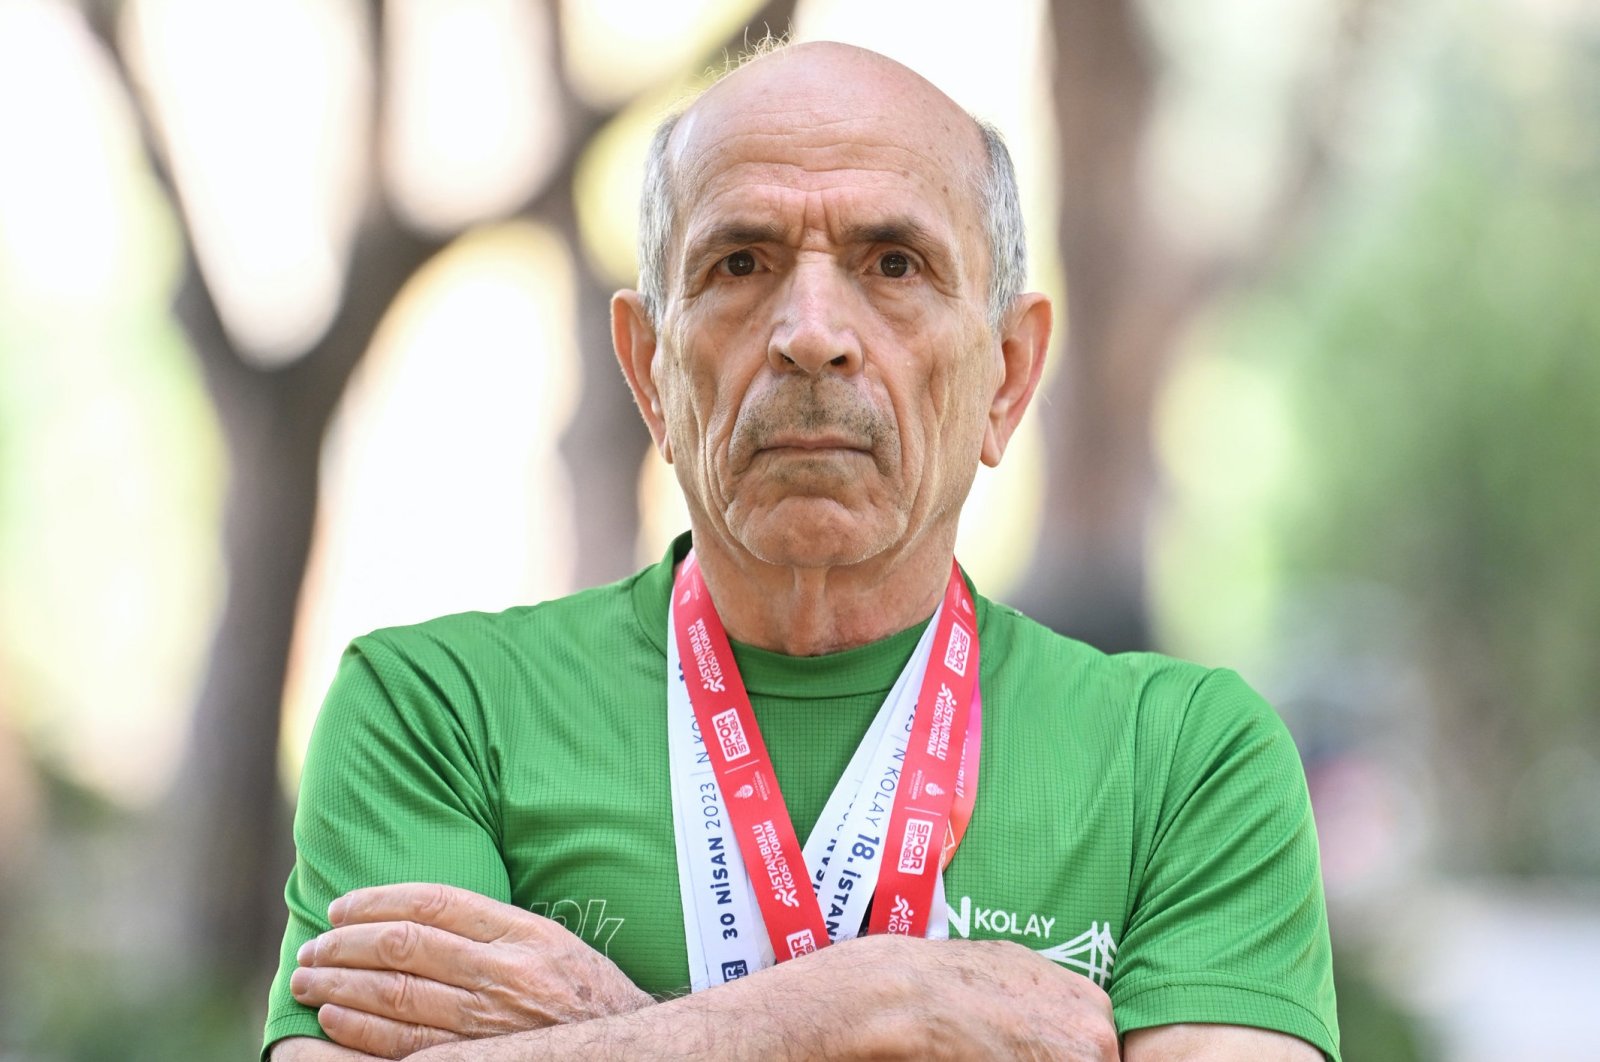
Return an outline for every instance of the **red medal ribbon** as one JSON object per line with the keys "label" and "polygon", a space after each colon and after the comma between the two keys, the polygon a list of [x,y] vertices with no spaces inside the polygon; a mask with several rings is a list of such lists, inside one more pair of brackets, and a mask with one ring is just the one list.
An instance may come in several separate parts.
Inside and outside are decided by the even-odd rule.
{"label": "red medal ribbon", "polygon": [[924,936],[937,880],[941,870],[946,839],[960,841],[951,825],[951,812],[958,788],[965,794],[975,789],[976,769],[969,783],[962,769],[979,663],[975,610],[954,562],[923,680],[885,842],[887,846],[875,891],[869,932]]}
{"label": "red medal ribbon", "polygon": [[[775,957],[780,962],[828,945],[829,939],[796,834],[729,643],[692,551],[674,583],[676,636],[692,707],[747,868]],[[697,673],[689,673],[690,661]]]}
{"label": "red medal ribbon", "polygon": [[[829,939],[803,854],[727,637],[692,551],[683,563],[674,584],[674,630],[691,705],[747,869],[777,962],[827,946]],[[925,935],[936,880],[963,836],[975,797],[981,709],[976,686],[979,659],[975,609],[954,561],[917,705],[874,897],[870,931]]]}

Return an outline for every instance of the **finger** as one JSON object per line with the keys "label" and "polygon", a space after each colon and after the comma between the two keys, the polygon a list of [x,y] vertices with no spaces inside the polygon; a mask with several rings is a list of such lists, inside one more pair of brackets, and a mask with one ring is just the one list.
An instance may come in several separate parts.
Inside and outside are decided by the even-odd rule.
{"label": "finger", "polygon": [[475,991],[505,981],[511,973],[505,957],[495,947],[434,927],[411,922],[382,922],[347,925],[329,931],[303,944],[297,955],[297,962],[303,967],[335,967],[403,972]]}
{"label": "finger", "polygon": [[290,977],[291,994],[303,1005],[314,1008],[331,1004],[401,1023],[435,1027],[462,1035],[485,1035],[493,1031],[485,1027],[485,1018],[479,998],[462,989],[406,974],[393,972],[331,968],[301,968]]}
{"label": "finger", "polygon": [[408,921],[433,926],[472,940],[487,942],[499,939],[520,922],[538,917],[526,911],[465,889],[434,883],[406,883],[357,889],[333,901],[328,910],[329,922],[335,927],[359,923]]}
{"label": "finger", "polygon": [[398,1021],[331,1004],[322,1006],[318,1011],[319,1024],[328,1037],[341,1046],[386,1059],[401,1059],[423,1049],[441,1044],[460,1041],[465,1038],[446,1030]]}

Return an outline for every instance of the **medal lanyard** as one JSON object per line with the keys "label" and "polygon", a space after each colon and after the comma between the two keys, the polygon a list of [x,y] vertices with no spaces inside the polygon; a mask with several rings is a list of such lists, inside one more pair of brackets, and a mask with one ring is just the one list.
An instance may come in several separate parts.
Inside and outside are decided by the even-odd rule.
{"label": "medal lanyard", "polygon": [[693,988],[707,987],[856,935],[865,907],[872,900],[871,931],[943,937],[947,933],[941,874],[965,831],[975,797],[981,724],[976,617],[970,594],[954,562],[942,604],[835,789],[802,853],[745,687],[693,552],[676,576],[669,613],[669,738],[679,873]]}

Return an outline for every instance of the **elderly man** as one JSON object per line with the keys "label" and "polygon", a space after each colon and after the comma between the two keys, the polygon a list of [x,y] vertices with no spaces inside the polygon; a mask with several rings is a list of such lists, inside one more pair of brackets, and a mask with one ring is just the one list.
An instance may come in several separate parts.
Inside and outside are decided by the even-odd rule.
{"label": "elderly man", "polygon": [[659,564],[622,583],[499,615],[462,615],[358,638],[347,654],[311,742],[296,829],[299,858],[287,890],[290,920],[266,1031],[273,1059],[634,1057],[1044,1057],[1078,1059],[1311,1059],[1338,1056],[1329,948],[1312,821],[1298,759],[1281,722],[1236,677],[1149,655],[1106,657],[976,595],[952,560],[958,517],[979,461],[997,464],[1037,386],[1052,323],[1046,298],[1021,292],[1024,253],[1013,174],[1000,140],[909,69],[855,47],[814,43],[764,54],[719,82],[656,136],[645,181],[640,290],[615,296],[612,331],[622,369],[661,454],[677,471],[693,527]]}

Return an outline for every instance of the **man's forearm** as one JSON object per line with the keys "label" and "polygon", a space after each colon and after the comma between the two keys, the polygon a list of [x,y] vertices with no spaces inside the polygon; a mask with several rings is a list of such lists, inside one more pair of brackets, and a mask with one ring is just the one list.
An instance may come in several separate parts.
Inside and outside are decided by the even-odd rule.
{"label": "man's forearm", "polygon": [[995,943],[933,942],[890,937],[872,937],[827,949],[723,986],[621,1015],[494,1038],[442,1045],[412,1056],[419,1062],[532,1062],[561,1058],[705,1057],[790,1059],[1032,1057],[1116,1059],[1117,1047],[1108,1001],[1098,988],[1015,946]]}
{"label": "man's forearm", "polygon": [[269,1057],[271,1062],[370,1062],[372,1056],[318,1038],[307,1036],[296,1036],[281,1040],[274,1044]]}
{"label": "man's forearm", "polygon": [[[642,1057],[804,1059],[972,1058],[975,1048],[1002,1046],[963,1035],[959,1020],[933,1023],[905,1021],[903,1016],[861,1014],[853,1006],[830,1017],[808,1012],[803,1003],[791,1009],[770,998],[762,1012],[745,1011],[730,993],[704,994],[620,1016],[486,1040],[449,1045],[413,1057],[420,1062],[539,1062],[552,1058],[631,1059]],[[1130,1035],[1120,1058],[1130,1062],[1319,1062],[1322,1052],[1295,1037],[1265,1029],[1211,1024],[1147,1028]],[[1115,1044],[1086,1038],[1082,1043],[1035,1043],[1030,1057],[1073,1059],[1116,1059]],[[992,1057],[1014,1057],[1007,1048]]]}
{"label": "man's forearm", "polygon": [[717,988],[620,1015],[493,1038],[443,1045],[413,1056],[417,1062],[521,1062],[559,1058],[626,1059],[645,1057],[795,1058],[928,1057],[916,1030],[904,1027],[904,1008],[886,983],[880,992],[856,976],[831,978],[787,964]]}
{"label": "man's forearm", "polygon": [[[579,1057],[589,1059],[656,1057],[790,1058],[927,1057],[914,1049],[915,1031],[899,1029],[888,1008],[873,1013],[877,994],[869,992],[848,1000],[781,974],[788,971],[768,970],[761,975],[697,994],[669,1000],[631,1013],[439,1046],[407,1057],[419,1062],[496,1062]],[[279,1042],[272,1055],[272,1062],[365,1062],[372,1057],[319,1039],[299,1038]]]}
{"label": "man's forearm", "polygon": [[[411,1013],[388,1013],[329,1002],[319,1005],[319,1021],[332,1040],[384,1057],[410,1057],[422,1062],[499,1062],[575,1057],[929,1058],[1028,1057],[1102,1060],[1118,1058],[1109,998],[1094,983],[1010,942],[932,941],[885,935],[847,941],[701,993],[650,1005],[613,1008],[590,1020],[532,1022],[504,1035],[481,1035]],[[518,989],[536,998],[548,991],[582,995],[595,987],[552,968],[543,975],[561,981],[544,987],[537,976]],[[274,1062],[352,1058],[319,1053],[321,1041],[286,1041],[274,1055]],[[409,999],[423,998],[413,987]]]}

